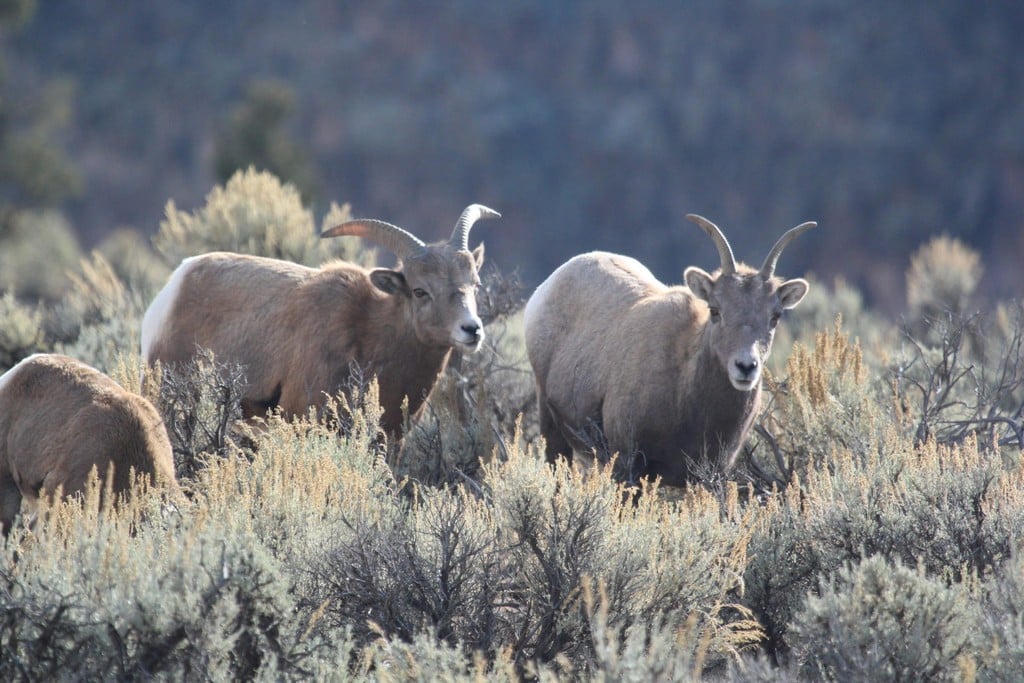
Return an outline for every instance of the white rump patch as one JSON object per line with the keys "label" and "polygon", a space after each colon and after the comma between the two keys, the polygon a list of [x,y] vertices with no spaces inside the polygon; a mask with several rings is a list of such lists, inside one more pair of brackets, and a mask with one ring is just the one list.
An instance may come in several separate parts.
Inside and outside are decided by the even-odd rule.
{"label": "white rump patch", "polygon": [[142,323],[141,336],[141,352],[143,360],[148,363],[150,359],[149,355],[157,339],[161,337],[177,298],[184,279],[199,257],[188,257],[176,268],[165,285],[155,297],[145,312]]}
{"label": "white rump patch", "polygon": [[566,262],[561,265],[546,278],[535,290],[528,300],[524,309],[523,318],[524,329],[529,330],[535,322],[538,315],[541,315],[544,310],[548,308],[547,302],[550,296],[552,287],[552,283],[563,269],[570,263]]}

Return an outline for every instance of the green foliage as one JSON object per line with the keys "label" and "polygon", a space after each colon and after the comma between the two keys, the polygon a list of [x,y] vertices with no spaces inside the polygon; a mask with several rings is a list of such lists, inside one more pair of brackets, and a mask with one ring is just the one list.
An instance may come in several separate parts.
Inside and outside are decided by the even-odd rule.
{"label": "green foliage", "polygon": [[777,329],[768,366],[773,373],[783,373],[795,342],[810,347],[819,333],[835,325],[837,319],[842,321],[843,331],[869,353],[868,362],[881,346],[891,344],[893,340],[893,331],[877,313],[865,307],[862,294],[840,277],[830,286],[809,276],[810,288],[807,295],[797,308],[786,313],[784,321]]}
{"label": "green foliage", "polygon": [[309,154],[287,135],[283,127],[295,111],[295,94],[286,84],[276,81],[258,81],[250,84],[246,91],[245,100],[234,108],[224,129],[217,140],[214,162],[215,173],[221,182],[227,182],[237,171],[252,167],[267,171],[298,188],[304,200],[309,203],[319,192],[319,182]]}
{"label": "green foliage", "polygon": [[841,569],[833,579],[822,586],[820,596],[811,595],[793,621],[794,652],[804,663],[804,673],[810,680],[882,682],[961,680],[962,672],[958,659],[981,643],[974,642],[974,616],[969,591],[929,577],[922,571],[891,563],[881,556],[872,556],[853,566]]}
{"label": "green foliage", "polygon": [[73,269],[81,258],[81,251],[72,229],[63,215],[56,210],[17,211],[0,226],[0,289],[13,290],[21,297],[30,300],[56,301],[68,286],[67,272]]}
{"label": "green foliage", "polygon": [[301,640],[300,624],[282,619],[294,610],[282,563],[269,555],[256,536],[213,519],[181,518],[178,522],[139,524],[139,509],[120,515],[109,509],[102,519],[85,513],[73,502],[60,506],[42,519],[33,534],[9,543],[0,577],[6,588],[0,610],[0,674],[6,680],[105,680],[143,677],[245,679],[301,673],[308,651]]}
{"label": "green foliage", "polygon": [[813,350],[799,343],[794,346],[787,362],[785,379],[779,382],[770,376],[765,382],[769,397],[762,420],[756,430],[762,443],[747,463],[754,477],[770,484],[786,485],[794,474],[829,461],[841,449],[859,460],[869,457],[887,428],[888,420],[882,402],[885,388],[876,376],[869,375],[860,345],[850,339],[837,318],[832,329],[817,334]]}
{"label": "green foliage", "polygon": [[979,254],[959,240],[943,235],[932,239],[912,254],[910,266],[906,272],[907,300],[911,328],[920,333],[928,327],[928,323],[962,315],[966,312],[970,299],[977,287],[983,271]]}
{"label": "green foliage", "polygon": [[[606,590],[601,609],[602,629],[636,638],[641,625],[656,619],[666,633],[685,626],[701,636],[695,643],[666,637],[663,645],[686,662],[696,662],[695,651],[715,663],[757,640],[758,628],[731,599],[744,555],[745,535],[740,528],[711,524],[695,500],[679,511],[667,511],[653,490],[648,503],[635,507],[628,503],[621,488],[610,481],[610,469],[585,481],[564,467],[553,473],[535,453],[510,444],[508,460],[484,466],[484,496],[478,498],[467,490],[419,489],[410,505],[395,497],[369,517],[362,508],[357,516],[343,515],[346,529],[315,565],[308,605],[324,605],[324,627],[351,629],[359,642],[372,643],[382,635],[390,641],[414,642],[419,634],[428,633],[438,641],[494,656],[507,648],[520,671],[535,661],[585,672],[601,665],[592,644],[592,606],[584,599],[588,584],[598,580]],[[600,657],[612,658],[608,640]],[[717,522],[719,512],[708,510]]]}
{"label": "green foliage", "polygon": [[19,302],[10,291],[0,296],[0,373],[11,367],[23,358],[36,352],[44,352],[45,348],[41,326],[43,315],[41,311],[29,307]]}
{"label": "green foliage", "polygon": [[137,292],[145,301],[150,301],[166,282],[171,270],[155,253],[149,243],[139,232],[129,229],[119,229],[109,234],[96,249],[110,265],[113,271],[133,292]]}
{"label": "green foliage", "polygon": [[[81,190],[81,180],[78,173],[59,145],[60,132],[71,124],[73,84],[70,80],[53,80],[42,84],[10,81],[4,60],[0,60],[0,231],[7,228],[11,212],[28,207],[51,206]],[[17,31],[30,22],[36,10],[36,0],[1,0],[0,5],[0,29]]]}
{"label": "green foliage", "polygon": [[782,495],[771,498],[749,544],[752,560],[746,567],[747,603],[767,630],[770,647],[781,652],[788,648],[788,628],[798,604],[815,583],[846,564],[875,554],[910,564],[919,564],[930,576],[951,579],[964,573],[987,574],[1009,558],[1024,529],[1024,499],[1021,495],[1021,471],[1004,471],[1001,462],[971,442],[952,449],[933,444],[918,449],[891,434],[874,458],[860,462],[840,452],[828,465],[809,472]]}
{"label": "green foliage", "polygon": [[[207,197],[203,207],[192,214],[178,210],[173,201],[167,203],[166,217],[154,239],[155,247],[168,264],[175,265],[186,257],[210,251],[222,250],[278,258],[310,265],[318,265],[329,258],[338,257],[358,261],[358,253],[349,241],[341,239],[320,240],[312,213],[303,206],[299,193],[294,186],[282,183],[275,175],[250,168],[234,174],[223,187],[215,187]],[[333,205],[323,221],[324,229],[349,219],[349,207]]]}
{"label": "green foliage", "polygon": [[110,373],[120,364],[125,356],[138,357],[140,345],[140,327],[146,304],[139,292],[129,289],[114,271],[109,262],[99,252],[93,252],[91,260],[82,260],[79,272],[69,273],[71,287],[47,321],[49,335],[57,340],[55,347],[57,351],[81,360],[104,372]]}
{"label": "green foliage", "polygon": [[979,667],[979,680],[1008,682],[1018,680],[1024,668],[1024,564],[1019,551],[982,585],[983,598],[978,607],[979,616],[978,639],[989,648],[981,652]]}
{"label": "green foliage", "polygon": [[56,205],[62,200],[79,193],[82,188],[82,179],[72,163],[55,141],[60,139],[59,132],[70,123],[74,88],[71,82],[58,80],[46,84],[39,92],[22,90],[13,97],[7,93],[15,86],[0,81],[0,90],[4,95],[0,109],[3,118],[0,124],[0,206],[20,208]]}
{"label": "green foliage", "polygon": [[0,24],[16,28],[20,27],[29,21],[35,12],[36,0],[2,0],[0,3]]}

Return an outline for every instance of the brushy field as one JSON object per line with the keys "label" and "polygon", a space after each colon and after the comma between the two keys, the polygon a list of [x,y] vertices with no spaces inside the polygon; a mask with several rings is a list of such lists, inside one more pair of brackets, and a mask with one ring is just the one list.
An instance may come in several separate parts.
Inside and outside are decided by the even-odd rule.
{"label": "brushy field", "polygon": [[[186,498],[171,501],[141,490],[119,509],[98,511],[99,492],[49,509],[31,531],[15,530],[0,556],[0,677],[4,680],[427,680],[802,681],[1019,680],[1024,667],[1024,469],[1024,310],[1020,301],[979,304],[970,298],[983,271],[975,254],[954,240],[939,238],[922,247],[907,270],[907,315],[899,322],[881,320],[844,284],[815,282],[808,298],[781,327],[766,383],[767,403],[737,471],[724,475],[711,471],[687,490],[667,491],[652,483],[635,497],[611,480],[611,467],[589,474],[545,463],[536,434],[532,384],[516,316],[523,296],[511,275],[489,271],[481,297],[491,342],[481,353],[457,360],[397,455],[381,448],[372,379],[359,377],[327,414],[289,423],[273,417],[256,428],[235,427],[243,370],[204,357],[186,374],[145,371],[138,354],[139,322],[149,300],[181,257],[214,249],[245,251],[314,264],[339,256],[371,263],[377,256],[354,240],[318,241],[316,223],[293,189],[252,170],[211,191],[205,206],[189,214],[171,205],[152,247],[122,237],[83,261],[53,300],[36,305],[9,293],[0,298],[0,371],[30,352],[57,350],[89,362],[155,401],[167,421]],[[330,225],[348,214],[335,205],[322,222]]]}

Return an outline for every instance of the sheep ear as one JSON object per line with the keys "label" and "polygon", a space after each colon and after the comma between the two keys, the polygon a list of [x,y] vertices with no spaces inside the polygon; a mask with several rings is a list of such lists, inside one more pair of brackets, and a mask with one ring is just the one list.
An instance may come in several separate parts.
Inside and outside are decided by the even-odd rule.
{"label": "sheep ear", "polygon": [[809,284],[806,280],[798,278],[786,281],[779,287],[778,293],[783,309],[792,309],[800,303],[809,290]]}
{"label": "sheep ear", "polygon": [[478,270],[482,267],[484,260],[484,245],[482,242],[477,248],[473,250],[472,254],[476,269]]}
{"label": "sheep ear", "polygon": [[704,270],[695,266],[690,266],[684,272],[683,277],[686,284],[695,296],[705,301],[709,301],[714,284],[714,278]]}
{"label": "sheep ear", "polygon": [[388,294],[395,295],[401,294],[408,295],[409,291],[405,277],[401,272],[389,269],[379,268],[371,271],[369,276],[372,283],[380,290]]}

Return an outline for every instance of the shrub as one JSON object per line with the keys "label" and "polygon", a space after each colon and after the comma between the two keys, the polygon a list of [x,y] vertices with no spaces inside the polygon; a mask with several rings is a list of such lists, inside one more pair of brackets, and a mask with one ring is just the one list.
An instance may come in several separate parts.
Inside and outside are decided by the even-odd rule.
{"label": "shrub", "polygon": [[832,329],[818,333],[812,350],[799,343],[795,345],[786,365],[785,379],[778,381],[770,375],[765,378],[767,401],[755,431],[759,437],[745,462],[748,475],[762,487],[787,484],[793,476],[830,460],[835,452],[844,451],[854,457],[864,459],[870,456],[889,423],[883,412],[881,398],[886,387],[868,373],[859,343],[850,339],[837,318]]}
{"label": "shrub", "polygon": [[[943,443],[958,443],[972,436],[978,438],[985,447],[1009,446],[1024,450],[1024,308],[1018,303],[1014,308],[1000,307],[990,322],[988,316],[952,317],[933,323],[925,337],[936,340],[933,345],[908,335],[903,353],[893,370],[896,399],[901,411],[913,419],[914,439],[920,443],[934,438]],[[983,345],[977,344],[977,339],[986,339]]]}
{"label": "shrub", "polygon": [[874,555],[839,571],[832,580],[822,583],[820,596],[810,595],[793,620],[794,655],[802,662],[803,673],[811,680],[866,682],[925,680],[960,680],[959,660],[975,646],[970,592],[960,585],[950,585],[928,577],[921,569],[915,570]]}
{"label": "shrub", "polygon": [[170,271],[169,267],[155,253],[147,240],[137,231],[123,228],[110,233],[97,248],[119,279],[127,285],[129,289],[148,304],[166,281]]}
{"label": "shrub", "polygon": [[911,255],[911,262],[906,274],[907,292],[907,302],[909,311],[908,328],[917,336],[925,336],[932,323],[951,317],[956,318],[966,313],[969,303],[983,272],[978,253],[958,240],[945,235],[930,240]]}
{"label": "shrub", "polygon": [[407,503],[400,498],[382,500],[373,513],[343,514],[344,528],[314,566],[305,606],[324,605],[322,623],[335,632],[348,628],[358,643],[369,644],[380,638],[411,643],[423,632],[470,655],[476,649],[494,663],[506,649],[521,675],[535,662],[564,671],[587,672],[599,666],[583,588],[600,583],[606,590],[605,628],[634,639],[655,619],[666,634],[684,626],[699,634],[699,646],[666,638],[665,647],[682,648],[679,661],[716,665],[759,639],[759,628],[735,600],[746,541],[741,521],[722,527],[717,506],[707,494],[687,500],[679,509],[667,508],[654,489],[635,507],[610,475],[610,468],[584,480],[563,466],[553,471],[535,451],[509,445],[509,460],[484,464],[480,491],[423,488]]}
{"label": "shrub", "polygon": [[93,252],[91,259],[81,261],[79,272],[69,273],[71,287],[46,321],[47,335],[54,340],[55,350],[78,359],[108,374],[118,367],[124,355],[137,356],[140,345],[140,329],[145,303],[137,291],[130,290],[114,271],[109,262],[99,252]]}
{"label": "shrub", "polygon": [[252,166],[267,170],[297,187],[307,202],[318,193],[319,185],[317,174],[308,152],[291,139],[282,128],[295,109],[295,94],[287,84],[272,80],[250,82],[246,87],[245,100],[234,108],[216,141],[214,156],[214,169],[219,179],[226,182],[237,170]]}
{"label": "shrub", "polygon": [[981,643],[987,647],[980,652],[978,680],[1009,682],[1019,680],[1020,672],[1024,670],[1024,562],[1019,550],[983,583],[982,590],[983,598],[978,607],[979,614],[978,633]]}
{"label": "shrub", "polygon": [[842,279],[835,280],[831,286],[811,277],[809,291],[798,307],[785,313],[783,324],[777,327],[768,366],[774,372],[782,371],[791,353],[793,344],[797,342],[807,347],[812,345],[817,335],[833,326],[837,319],[842,319],[845,333],[868,352],[866,360],[872,366],[873,355],[880,347],[893,341],[891,326],[872,310],[866,308],[861,293]]}
{"label": "shrub", "polygon": [[1024,530],[1024,497],[1021,493],[1024,473],[1018,470],[1005,471],[999,459],[991,457],[972,440],[956,448],[932,444],[918,449],[891,433],[874,457],[863,461],[839,453],[831,462],[807,473],[783,493],[769,497],[754,527],[744,581],[747,591],[744,601],[766,629],[768,651],[782,654],[790,647],[788,627],[803,596],[817,587],[818,582],[846,564],[874,555],[917,565],[931,577],[950,580],[964,574],[984,575],[1000,566],[1009,556]]}
{"label": "shrub", "polygon": [[[369,259],[353,248],[354,242],[343,239],[321,240],[318,235],[312,213],[303,206],[299,193],[293,186],[283,183],[271,174],[250,168],[234,174],[223,187],[217,186],[207,195],[205,205],[191,214],[178,210],[173,201],[167,203],[166,215],[154,240],[155,247],[169,265],[175,266],[186,257],[206,252],[220,250],[278,258],[308,265],[318,265],[329,258],[340,257],[350,260]],[[333,205],[324,219],[323,227],[330,227],[349,218],[349,207]]]}
{"label": "shrub", "polygon": [[147,677],[248,679],[301,673],[310,652],[302,638],[301,625],[291,618],[294,608],[280,563],[269,555],[257,537],[225,520],[204,517],[165,518],[142,498],[121,510],[107,509],[98,514],[98,486],[94,484],[81,503],[71,499],[42,514],[33,533],[8,542],[0,575],[5,590],[0,605],[0,672],[5,680],[102,680]]}
{"label": "shrub", "polygon": [[56,301],[68,286],[67,271],[73,269],[82,255],[72,228],[65,217],[56,210],[17,211],[6,225],[7,230],[0,240],[0,289],[13,290],[20,296],[29,300]]}
{"label": "shrub", "polygon": [[209,458],[228,455],[238,420],[242,417],[241,399],[246,387],[243,368],[236,365],[218,363],[211,352],[204,350],[183,367],[162,367],[146,380],[156,395],[153,401],[161,414],[173,449],[176,473],[179,479],[193,479]]}
{"label": "shrub", "polygon": [[30,307],[18,301],[11,291],[0,295],[0,373],[4,372],[22,359],[35,352],[40,352],[46,349],[42,327],[43,313],[38,309]]}

